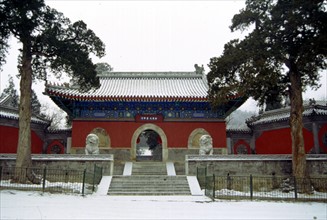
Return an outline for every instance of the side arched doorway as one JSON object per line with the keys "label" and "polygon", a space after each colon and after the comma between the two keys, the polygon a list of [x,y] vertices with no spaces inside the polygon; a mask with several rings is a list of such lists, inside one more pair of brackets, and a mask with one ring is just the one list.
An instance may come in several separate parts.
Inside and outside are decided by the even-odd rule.
{"label": "side arched doorway", "polygon": [[188,139],[188,148],[191,149],[198,149],[200,148],[200,144],[199,142],[200,138],[204,135],[210,135],[205,129],[201,128],[196,128],[198,129],[193,130]]}
{"label": "side arched doorway", "polygon": [[93,129],[90,133],[95,134],[98,136],[99,140],[99,148],[111,148],[111,143],[110,136],[108,134],[106,130],[100,127],[97,127]]}
{"label": "side arched doorway", "polygon": [[[154,160],[167,161],[168,157],[167,140],[167,138],[163,130],[159,127],[153,124],[145,124],[141,126],[134,132],[134,133],[132,137],[131,144],[131,159],[135,161],[136,160],[141,158],[138,158],[140,151],[145,150],[150,148],[152,158],[150,157],[149,158],[150,160]],[[145,156],[149,156],[147,153],[146,152]],[[150,154],[149,150],[148,154]]]}

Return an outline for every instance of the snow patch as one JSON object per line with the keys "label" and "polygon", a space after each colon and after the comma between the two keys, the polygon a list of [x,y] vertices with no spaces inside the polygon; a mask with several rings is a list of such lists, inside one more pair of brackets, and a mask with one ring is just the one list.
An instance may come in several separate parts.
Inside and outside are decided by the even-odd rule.
{"label": "snow patch", "polygon": [[123,174],[123,176],[130,176],[132,174],[132,170],[133,164],[132,162],[125,162]]}
{"label": "snow patch", "polygon": [[190,188],[191,194],[193,196],[203,196],[204,194],[200,187],[200,186],[196,177],[197,176],[187,176],[187,180]]}
{"label": "snow patch", "polygon": [[167,175],[170,176],[176,176],[175,168],[173,162],[168,162],[166,163]]}
{"label": "snow patch", "polygon": [[95,195],[107,195],[108,191],[112,178],[112,176],[103,176],[99,185],[98,184],[97,193],[96,191]]}
{"label": "snow patch", "polygon": [[209,219],[315,219],[327,219],[327,208],[326,203],[306,202],[281,202],[253,201],[238,201],[220,200],[212,201],[206,197],[202,196],[99,196],[96,194],[86,196],[55,194],[26,191],[6,190],[0,190],[0,219],[63,219],[190,219],[204,220]]}

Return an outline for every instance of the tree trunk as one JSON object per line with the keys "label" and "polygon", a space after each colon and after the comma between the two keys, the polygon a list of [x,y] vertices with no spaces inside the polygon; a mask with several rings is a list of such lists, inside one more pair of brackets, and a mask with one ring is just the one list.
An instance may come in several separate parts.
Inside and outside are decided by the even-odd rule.
{"label": "tree trunk", "polygon": [[32,163],[31,156],[31,131],[30,127],[31,121],[31,97],[32,75],[32,69],[31,65],[32,61],[31,48],[31,43],[27,41],[28,42],[23,42],[22,61],[22,65],[20,69],[20,74],[21,78],[20,83],[20,93],[19,116],[19,134],[17,150],[16,166],[15,175],[15,180],[19,182],[25,183],[29,181],[28,180],[34,183],[37,183],[31,169],[30,168]]}
{"label": "tree trunk", "polygon": [[300,74],[296,70],[296,68],[290,68],[290,79],[291,83],[290,90],[290,100],[291,104],[290,117],[290,123],[292,142],[292,167],[293,175],[297,178],[306,178],[306,157],[304,145],[303,132],[303,122],[302,120],[303,108],[302,87]]}

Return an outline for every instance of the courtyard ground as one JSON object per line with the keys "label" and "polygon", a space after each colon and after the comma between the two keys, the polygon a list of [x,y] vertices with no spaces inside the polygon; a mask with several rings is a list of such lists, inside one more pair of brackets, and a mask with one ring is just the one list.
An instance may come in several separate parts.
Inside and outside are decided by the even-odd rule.
{"label": "courtyard ground", "polygon": [[312,219],[327,220],[327,203],[295,202],[246,201],[236,201],[220,200],[212,201],[204,196],[110,196],[95,194],[86,196],[43,193],[31,191],[0,190],[0,220],[11,219],[205,219],[258,219],[262,220],[267,219],[277,219],[308,220]]}

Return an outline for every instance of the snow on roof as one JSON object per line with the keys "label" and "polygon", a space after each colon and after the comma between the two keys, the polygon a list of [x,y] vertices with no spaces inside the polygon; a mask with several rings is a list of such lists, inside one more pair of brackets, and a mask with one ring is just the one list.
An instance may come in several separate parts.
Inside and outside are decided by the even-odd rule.
{"label": "snow on roof", "polygon": [[46,93],[51,96],[57,96],[63,98],[87,101],[92,101],[96,100],[101,101],[118,101],[125,100],[148,101],[160,101],[169,99],[173,101],[178,100],[207,101],[207,95],[208,87],[206,77],[202,74],[194,72],[109,72],[111,73],[99,75],[101,85],[99,89],[85,93],[80,92],[77,87],[61,86],[48,84],[46,87]]}
{"label": "snow on roof", "polygon": [[[290,107],[286,107],[286,108],[279,109],[265,112],[263,113],[258,116],[250,118],[246,121],[247,124],[251,126],[261,124],[267,124],[267,123],[283,121],[288,120],[290,116]],[[316,105],[318,104],[311,105],[309,104],[305,104],[304,107],[303,117],[318,115],[327,116],[327,106],[325,105]]]}
{"label": "snow on roof", "polygon": [[58,133],[67,132],[71,132],[72,130],[72,128],[70,127],[68,128],[49,128],[48,131],[50,133]]}
{"label": "snow on roof", "polygon": [[0,97],[0,105],[7,105],[9,100],[10,100],[10,96],[8,95],[6,96]]}
{"label": "snow on roof", "polygon": [[14,99],[14,97],[8,94],[0,98],[0,106],[3,106],[11,108],[15,108],[16,105],[15,105],[17,102],[18,101]]}
{"label": "snow on roof", "polygon": [[[19,114],[9,110],[9,111],[5,109],[0,107],[0,118],[5,118],[18,120],[19,118]],[[44,124],[48,124],[50,122],[48,121],[47,120],[38,118],[39,117],[32,116],[31,118],[31,122],[36,123]]]}
{"label": "snow on roof", "polygon": [[247,134],[252,132],[252,131],[248,126],[247,128],[245,124],[244,126],[243,126],[239,128],[228,128],[225,130],[229,133],[242,133]]}
{"label": "snow on roof", "polygon": [[[19,118],[18,108],[13,106],[12,103],[13,98],[9,95],[5,96],[0,99],[0,118],[6,118],[11,119],[18,120]],[[32,115],[31,120],[31,122],[35,123],[44,124],[49,124],[50,122],[45,119],[42,118],[34,115]]]}

